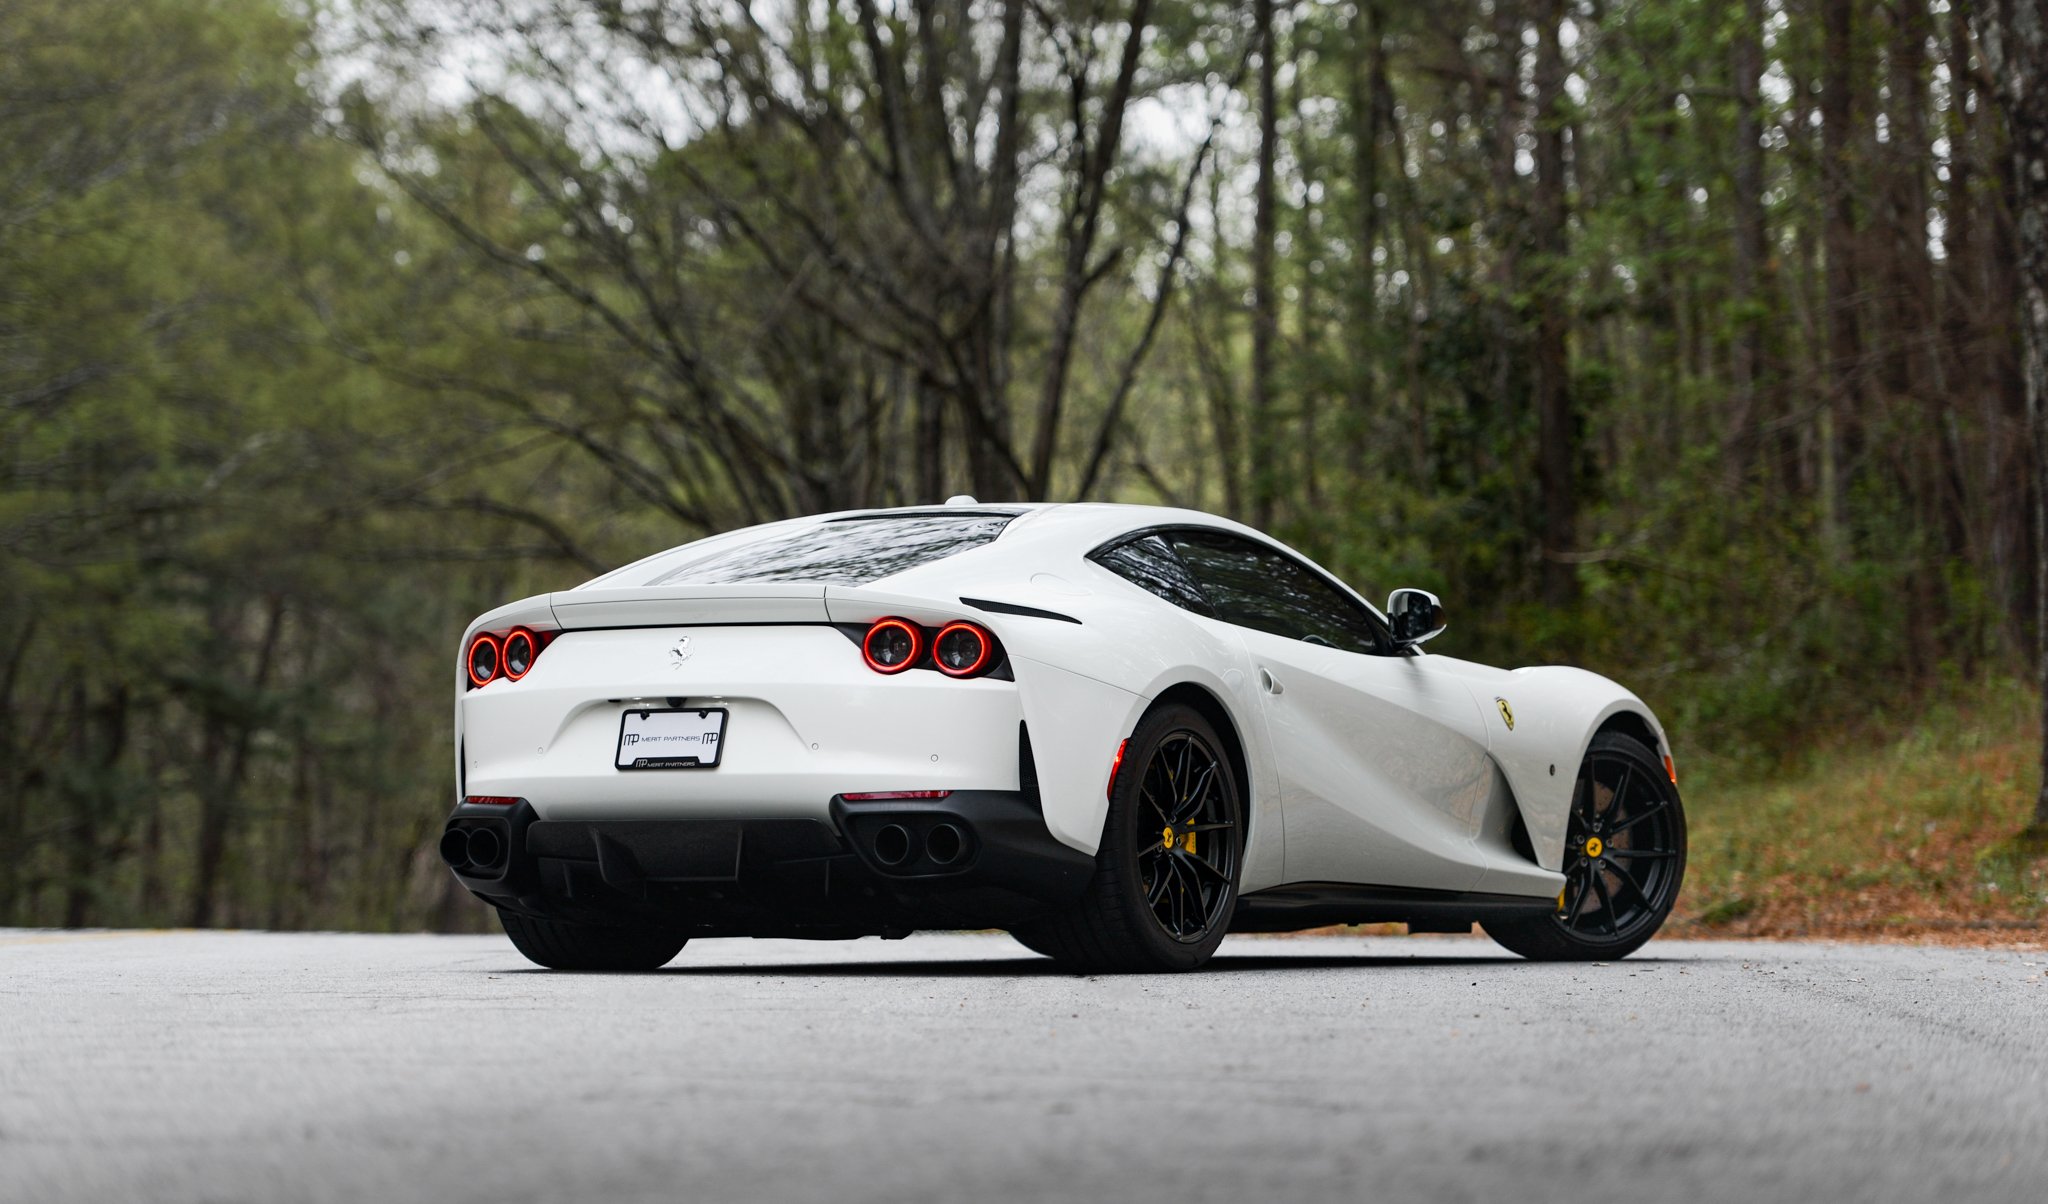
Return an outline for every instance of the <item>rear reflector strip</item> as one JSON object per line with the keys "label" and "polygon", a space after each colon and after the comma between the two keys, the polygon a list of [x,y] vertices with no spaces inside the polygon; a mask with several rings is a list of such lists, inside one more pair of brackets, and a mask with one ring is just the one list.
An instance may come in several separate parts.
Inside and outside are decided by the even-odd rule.
{"label": "rear reflector strip", "polygon": [[1105,794],[1113,798],[1118,773],[1128,745],[1128,739],[1120,743],[1112,762]]}
{"label": "rear reflector strip", "polygon": [[866,801],[920,799],[945,799],[953,792],[949,790],[909,790],[907,791],[895,791],[852,793],[843,793],[840,797],[847,801]]}
{"label": "rear reflector strip", "polygon": [[463,798],[464,804],[488,805],[497,805],[508,806],[518,804],[521,800],[517,797],[511,796],[473,795]]}

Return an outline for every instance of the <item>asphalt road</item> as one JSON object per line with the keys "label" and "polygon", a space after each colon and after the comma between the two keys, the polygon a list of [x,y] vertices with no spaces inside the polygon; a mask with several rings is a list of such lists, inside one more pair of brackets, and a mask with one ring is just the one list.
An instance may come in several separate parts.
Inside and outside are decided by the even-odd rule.
{"label": "asphalt road", "polygon": [[534,971],[500,938],[219,933],[0,933],[0,1201],[578,1201],[964,1201],[1793,1200],[1797,1202],[2048,1199],[2048,954],[1977,949],[1661,942],[1620,964],[1559,967],[1514,962],[1480,939],[1233,938],[1210,973],[1164,978],[1068,978],[1000,936],[924,936],[893,943],[700,942],[656,976],[563,975]]}

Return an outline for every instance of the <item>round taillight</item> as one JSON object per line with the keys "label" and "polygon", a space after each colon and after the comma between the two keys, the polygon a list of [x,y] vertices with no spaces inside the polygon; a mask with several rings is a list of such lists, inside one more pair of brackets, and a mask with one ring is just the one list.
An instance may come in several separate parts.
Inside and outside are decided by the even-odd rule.
{"label": "round taillight", "polygon": [[468,675],[473,686],[481,687],[495,678],[500,672],[502,661],[500,641],[488,632],[478,634],[472,642],[467,653]]}
{"label": "round taillight", "polygon": [[922,637],[918,628],[902,619],[884,618],[875,622],[865,635],[862,644],[864,658],[871,669],[884,674],[894,674],[911,668],[916,662],[922,649]]}
{"label": "round taillight", "polygon": [[533,633],[525,628],[516,628],[504,637],[502,648],[503,671],[507,679],[516,681],[523,678],[531,668],[538,651],[538,642]]}
{"label": "round taillight", "polygon": [[942,627],[933,641],[934,658],[938,668],[950,677],[965,677],[975,675],[987,667],[992,655],[993,641],[985,630],[972,623],[957,621]]}

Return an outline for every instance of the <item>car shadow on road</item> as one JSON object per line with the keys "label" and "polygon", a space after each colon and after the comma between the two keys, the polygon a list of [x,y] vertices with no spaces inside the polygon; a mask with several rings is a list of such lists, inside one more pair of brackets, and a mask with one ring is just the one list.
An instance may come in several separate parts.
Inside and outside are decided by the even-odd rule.
{"label": "car shadow on road", "polygon": [[[1049,959],[1033,957],[988,959],[822,962],[691,965],[686,951],[678,960],[656,973],[681,977],[807,977],[944,978],[1094,977],[1065,970]],[[1435,969],[1480,966],[1495,970],[1544,965],[1502,955],[1358,955],[1318,954],[1219,955],[1196,973],[1205,974],[1346,969],[1363,970]],[[1581,968],[1683,964],[1693,959],[1640,957],[1612,963],[1576,963]],[[556,972],[535,968],[514,973],[550,974]]]}

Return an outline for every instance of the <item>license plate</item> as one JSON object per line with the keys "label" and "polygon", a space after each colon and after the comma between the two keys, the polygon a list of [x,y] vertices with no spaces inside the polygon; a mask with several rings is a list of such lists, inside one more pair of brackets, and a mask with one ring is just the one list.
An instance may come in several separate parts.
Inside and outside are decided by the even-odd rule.
{"label": "license plate", "polygon": [[614,766],[621,770],[715,768],[719,763],[728,711],[722,708],[698,709],[641,709],[624,712]]}

